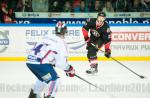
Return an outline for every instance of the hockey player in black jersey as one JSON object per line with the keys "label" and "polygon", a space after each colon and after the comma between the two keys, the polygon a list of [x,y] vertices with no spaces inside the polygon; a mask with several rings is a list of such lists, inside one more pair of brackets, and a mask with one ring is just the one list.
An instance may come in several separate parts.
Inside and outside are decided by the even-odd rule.
{"label": "hockey player in black jersey", "polygon": [[[98,71],[98,60],[97,56],[98,48],[101,48],[104,44],[105,50],[105,55],[108,59],[110,57],[111,53],[110,45],[111,41],[111,31],[109,27],[108,22],[107,24],[105,20],[106,18],[106,14],[103,12],[99,12],[97,16],[97,18],[95,18],[87,20],[86,24],[82,27],[82,31],[84,38],[87,43],[87,45],[86,49],[88,50],[87,55],[87,57],[89,61],[90,65],[90,69],[85,71],[87,72],[85,73],[90,74],[97,73]],[[91,34],[88,34],[89,33]]]}

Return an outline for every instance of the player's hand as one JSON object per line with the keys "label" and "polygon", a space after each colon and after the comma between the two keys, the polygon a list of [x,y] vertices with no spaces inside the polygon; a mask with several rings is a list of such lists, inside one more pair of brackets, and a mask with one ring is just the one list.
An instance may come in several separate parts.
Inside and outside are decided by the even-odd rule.
{"label": "player's hand", "polygon": [[105,49],[105,57],[110,58],[111,56],[111,50],[109,49]]}
{"label": "player's hand", "polygon": [[72,77],[76,76],[75,75],[75,69],[70,65],[69,69],[67,70],[65,70],[67,76]]}

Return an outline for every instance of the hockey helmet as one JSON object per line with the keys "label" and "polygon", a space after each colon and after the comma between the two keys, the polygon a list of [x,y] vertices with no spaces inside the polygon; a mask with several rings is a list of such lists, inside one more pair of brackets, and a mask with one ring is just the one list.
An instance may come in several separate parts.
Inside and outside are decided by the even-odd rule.
{"label": "hockey helmet", "polygon": [[62,35],[66,33],[67,33],[67,25],[66,27],[65,23],[63,23],[60,21],[58,22],[57,23],[55,27],[55,33],[57,34],[61,34]]}
{"label": "hockey helmet", "polygon": [[98,22],[102,22],[105,21],[106,17],[106,14],[103,12],[99,12],[97,16],[97,20]]}
{"label": "hockey helmet", "polygon": [[98,16],[105,17],[106,17],[106,14],[103,12],[99,12],[97,16],[98,18]]}

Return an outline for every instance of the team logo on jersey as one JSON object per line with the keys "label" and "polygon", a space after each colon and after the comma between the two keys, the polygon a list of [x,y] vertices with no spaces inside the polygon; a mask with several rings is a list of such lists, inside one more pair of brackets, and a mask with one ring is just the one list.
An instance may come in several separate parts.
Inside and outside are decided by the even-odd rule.
{"label": "team logo on jersey", "polygon": [[100,37],[100,36],[99,32],[95,30],[91,30],[92,34],[96,37]]}
{"label": "team logo on jersey", "polygon": [[8,47],[9,43],[9,37],[8,39],[9,32],[7,31],[4,32],[0,31],[0,53],[4,52]]}

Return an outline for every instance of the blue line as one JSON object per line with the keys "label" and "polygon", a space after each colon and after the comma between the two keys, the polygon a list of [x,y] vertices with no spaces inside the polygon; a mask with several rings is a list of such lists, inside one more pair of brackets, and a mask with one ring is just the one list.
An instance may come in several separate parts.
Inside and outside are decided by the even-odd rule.
{"label": "blue line", "polygon": [[[55,24],[4,24],[0,23],[0,27],[3,26],[8,26],[17,27],[15,26],[20,27],[25,27],[23,26],[30,27],[36,27],[34,26],[39,27],[46,27],[55,26]],[[150,24],[110,24],[110,26],[150,26]],[[80,24],[67,24],[67,26],[73,26],[80,27],[84,25]]]}

